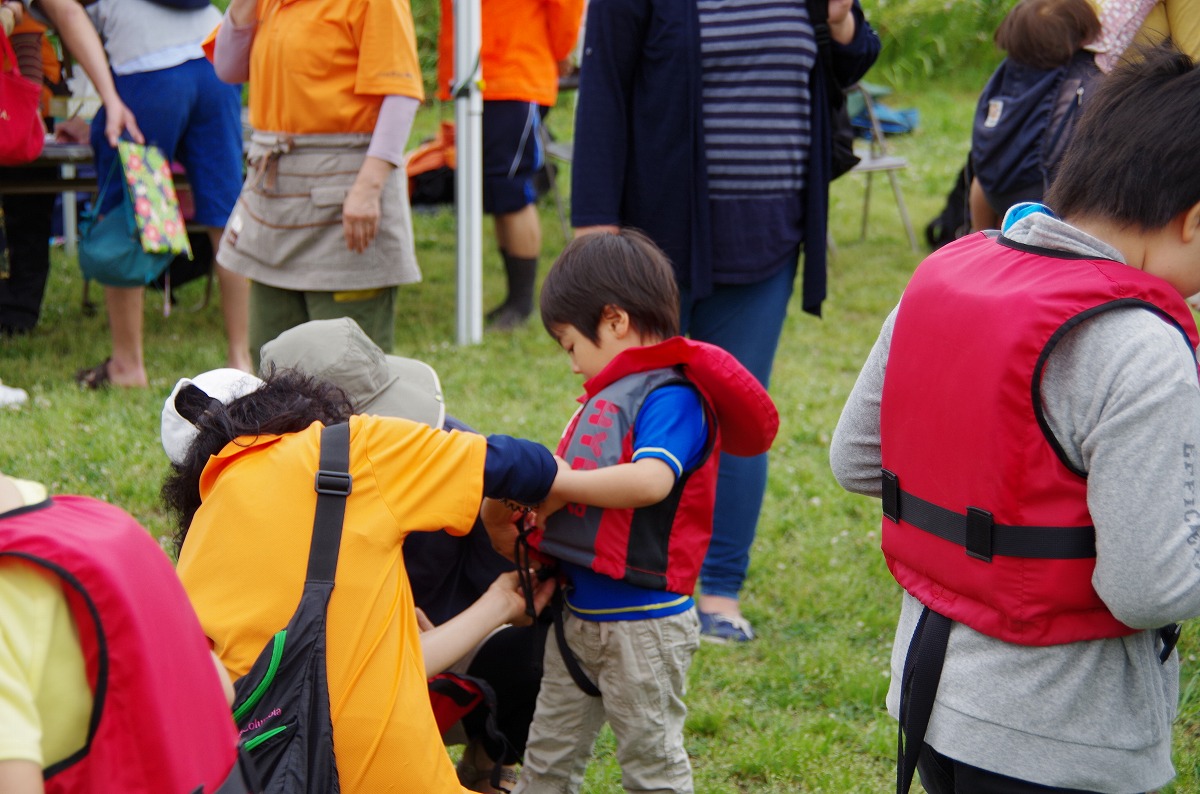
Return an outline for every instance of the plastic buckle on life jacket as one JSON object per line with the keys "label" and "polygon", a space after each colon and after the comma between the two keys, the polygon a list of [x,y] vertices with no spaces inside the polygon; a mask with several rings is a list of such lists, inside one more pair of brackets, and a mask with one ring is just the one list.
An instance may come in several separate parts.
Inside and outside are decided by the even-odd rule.
{"label": "plastic buckle on life jacket", "polygon": [[893,522],[898,523],[900,519],[899,511],[900,495],[897,474],[886,469],[882,469],[882,507],[884,516]]}
{"label": "plastic buckle on life jacket", "polygon": [[968,507],[966,513],[966,527],[965,550],[968,555],[986,562],[992,562],[993,532],[993,517],[990,512],[976,507]]}

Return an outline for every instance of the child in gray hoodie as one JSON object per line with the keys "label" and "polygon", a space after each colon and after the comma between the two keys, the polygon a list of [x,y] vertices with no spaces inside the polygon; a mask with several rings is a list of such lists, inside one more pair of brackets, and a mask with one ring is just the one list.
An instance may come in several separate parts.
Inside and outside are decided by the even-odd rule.
{"label": "child in gray hoodie", "polygon": [[1200,512],[1197,508],[1196,469],[1200,454],[1200,413],[1195,322],[1182,297],[1200,292],[1200,75],[1190,58],[1164,46],[1115,71],[1092,96],[1045,203],[1016,206],[1006,216],[1001,233],[976,233],[939,250],[918,267],[897,308],[888,317],[844,408],[831,445],[831,466],[843,488],[883,499],[882,545],[890,570],[904,588],[887,707],[902,722],[897,791],[906,791],[915,767],[930,794],[975,791],[1061,791],[1144,792],[1172,780],[1171,731],[1179,690],[1179,666],[1170,623],[1200,615]]}

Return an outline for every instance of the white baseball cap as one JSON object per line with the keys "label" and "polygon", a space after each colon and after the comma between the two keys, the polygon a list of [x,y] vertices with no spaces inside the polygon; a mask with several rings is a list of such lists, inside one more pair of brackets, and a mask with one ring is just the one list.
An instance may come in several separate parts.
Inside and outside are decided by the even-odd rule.
{"label": "white baseball cap", "polygon": [[168,458],[177,465],[183,465],[188,450],[198,434],[198,430],[190,421],[180,414],[176,406],[176,399],[185,388],[192,385],[213,399],[226,405],[264,385],[264,381],[253,375],[233,368],[219,368],[202,373],[192,378],[182,378],[177,382],[164,404],[161,421],[161,441]]}

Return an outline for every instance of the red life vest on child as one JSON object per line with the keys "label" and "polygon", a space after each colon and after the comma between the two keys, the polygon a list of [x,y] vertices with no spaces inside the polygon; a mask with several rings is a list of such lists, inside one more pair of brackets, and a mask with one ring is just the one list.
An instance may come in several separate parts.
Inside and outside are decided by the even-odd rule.
{"label": "red life vest on child", "polygon": [[686,382],[698,388],[704,402],[710,428],[707,457],[694,471],[683,473],[668,497],[658,504],[636,509],[604,509],[571,504],[550,517],[545,531],[534,532],[529,541],[543,553],[644,588],[691,595],[710,540],[718,458],[722,448],[736,455],[755,455],[768,450],[778,430],[778,413],[767,391],[733,356],[715,345],[674,337],[659,344],[625,350],[584,385],[583,407],[571,418],[557,451],[574,469],[597,468],[632,461],[633,432],[637,414],[648,395],[660,386]]}
{"label": "red life vest on child", "polygon": [[1126,635],[1135,631],[1113,617],[1090,583],[1095,564],[1094,530],[1087,506],[1086,473],[1071,466],[1043,416],[1040,385],[1047,357],[1068,330],[1099,312],[1128,305],[1145,307],[1180,329],[1194,350],[1198,333],[1191,313],[1180,295],[1163,280],[1115,261],[1086,259],[1022,246],[978,233],[935,252],[918,267],[900,302],[887,363],[880,420],[884,487],[883,551],[893,576],[913,596],[934,611],[992,637],[1021,645],[1049,645]]}
{"label": "red life vest on child", "polygon": [[83,496],[63,496],[0,516],[0,560],[22,559],[58,576],[76,626],[94,699],[87,745],[68,758],[44,770],[47,794],[184,794],[216,792],[234,769],[238,737],[204,634],[183,589],[162,549],[134,519],[117,507]]}

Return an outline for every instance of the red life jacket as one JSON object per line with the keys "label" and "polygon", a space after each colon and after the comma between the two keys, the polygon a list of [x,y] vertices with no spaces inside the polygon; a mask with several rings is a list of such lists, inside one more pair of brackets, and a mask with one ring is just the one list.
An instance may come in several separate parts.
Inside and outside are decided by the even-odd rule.
{"label": "red life jacket", "polygon": [[1166,281],[1117,262],[1058,254],[979,234],[967,237],[930,255],[917,269],[901,300],[887,363],[880,420],[884,485],[883,551],[892,574],[905,589],[930,609],[993,637],[1021,645],[1048,645],[1120,636],[1134,632],[1111,614],[1090,583],[1095,564],[1094,530],[1087,506],[1086,472],[1074,468],[1051,433],[1042,410],[1041,381],[1047,357],[1068,330],[1101,311],[1128,306],[1144,306],[1181,330],[1194,350],[1198,335],[1191,311]]}
{"label": "red life jacket", "polygon": [[647,396],[662,385],[686,382],[696,387],[703,398],[710,426],[709,453],[696,470],[682,474],[668,498],[655,505],[637,509],[603,509],[572,504],[550,517],[546,530],[534,532],[529,541],[543,553],[644,588],[691,595],[711,536],[718,456],[722,448],[739,455],[754,455],[768,450],[778,430],[778,413],[766,390],[733,356],[715,345],[674,337],[659,344],[624,350],[604,370],[584,384],[583,406],[571,419],[557,450],[574,468],[599,468],[632,460],[632,436],[637,414]]}
{"label": "red life jacket", "polygon": [[189,794],[200,791],[211,794],[230,776],[237,758],[237,734],[204,634],[183,589],[162,549],[134,519],[117,507],[83,496],[63,496],[0,516],[0,560],[20,559],[42,567],[59,577],[76,626],[94,699],[87,745],[68,758],[44,770],[47,794]]}

